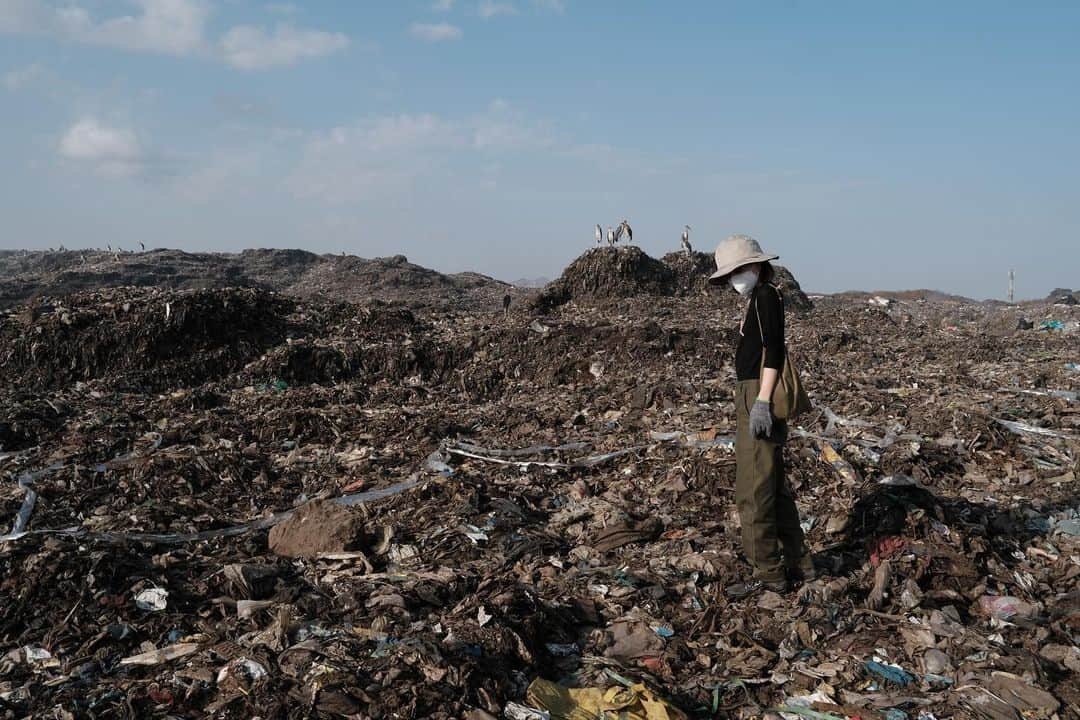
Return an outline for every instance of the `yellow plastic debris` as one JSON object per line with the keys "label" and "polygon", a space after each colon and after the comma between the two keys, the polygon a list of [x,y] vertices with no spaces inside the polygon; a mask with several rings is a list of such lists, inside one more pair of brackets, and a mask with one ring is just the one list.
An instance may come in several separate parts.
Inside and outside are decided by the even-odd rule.
{"label": "yellow plastic debris", "polygon": [[629,687],[614,686],[605,690],[598,688],[566,688],[544,679],[535,679],[527,690],[527,700],[535,707],[548,711],[553,720],[686,720],[687,716],[681,711],[659,698],[642,684],[635,684]]}
{"label": "yellow plastic debris", "polygon": [[831,465],[838,475],[848,484],[854,484],[860,481],[859,475],[852,465],[839,454],[831,444],[827,442],[822,442],[822,448],[821,457],[823,461]]}

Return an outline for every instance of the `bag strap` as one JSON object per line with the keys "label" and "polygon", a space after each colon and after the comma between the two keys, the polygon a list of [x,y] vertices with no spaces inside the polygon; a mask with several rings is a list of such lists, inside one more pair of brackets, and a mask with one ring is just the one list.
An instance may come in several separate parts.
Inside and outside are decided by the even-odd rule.
{"label": "bag strap", "polygon": [[[755,292],[752,300],[759,325],[759,332],[761,339],[762,347],[766,347],[766,344],[758,306],[757,293]],[[778,287],[770,283],[765,284],[771,287],[777,294],[782,307],[783,305],[783,296]]]}
{"label": "bag strap", "polygon": [[[759,334],[761,338],[761,344],[764,349],[766,344],[763,332],[763,327],[761,321],[756,294],[753,300],[754,307],[759,326]],[[763,353],[763,361],[764,359],[764,351]]]}

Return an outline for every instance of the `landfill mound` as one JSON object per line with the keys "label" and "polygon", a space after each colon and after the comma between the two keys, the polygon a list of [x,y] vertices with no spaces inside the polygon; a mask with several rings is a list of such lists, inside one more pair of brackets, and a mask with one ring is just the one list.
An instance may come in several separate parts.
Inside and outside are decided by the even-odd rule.
{"label": "landfill mound", "polygon": [[29,388],[59,388],[75,382],[108,377],[116,384],[128,384],[144,389],[159,389],[196,384],[238,370],[268,347],[285,341],[285,317],[292,303],[265,291],[237,289],[188,291],[175,293],[133,289],[95,293],[78,293],[53,302],[26,306],[20,313],[10,313],[0,327],[4,349],[2,383]]}
{"label": "landfill mound", "polygon": [[190,253],[165,248],[141,252],[88,250],[36,251],[0,251],[0,309],[35,298],[56,297],[79,292],[126,286],[172,289],[202,289],[232,287],[252,287],[300,297],[361,302],[373,299],[403,303],[414,306],[434,305],[497,308],[504,293],[515,292],[511,286],[478,273],[443,274],[409,262],[404,256],[367,259],[349,255],[321,255],[298,249],[248,249],[238,254],[218,253]]}
{"label": "landfill mound", "polygon": [[[703,252],[694,251],[690,253],[682,252],[674,252],[664,255],[661,261],[673,270],[676,276],[676,286],[680,294],[700,294],[709,292],[711,287],[708,280],[716,268],[714,256]],[[804,292],[792,273],[785,267],[774,264],[774,283],[780,287],[784,294],[786,307],[798,311],[809,311],[813,306],[812,302]]]}
{"label": "landfill mound", "polygon": [[808,311],[813,308],[813,304],[789,269],[783,266],[774,265],[774,283],[780,287],[784,295],[785,307],[799,311]]}
{"label": "landfill mound", "polygon": [[472,306],[493,309],[499,307],[503,295],[514,290],[510,285],[477,273],[445,274],[411,263],[403,254],[386,258],[365,259],[352,256],[327,256],[325,261],[314,267],[297,280],[282,288],[283,292],[302,297],[329,298],[357,302],[370,298],[401,302],[414,307],[436,305],[446,308],[451,307]]}
{"label": "landfill mound", "polygon": [[1070,289],[1066,288],[1055,288],[1046,299],[1049,303],[1068,305],[1075,305],[1080,304],[1080,291],[1074,292]]}
{"label": "landfill mound", "polygon": [[733,294],[653,294],[555,306],[542,318],[515,304],[506,318],[436,304],[411,310],[393,305],[285,298],[255,289],[168,291],[128,288],[20,305],[0,318],[0,711],[4,717],[455,718],[598,716],[601,707],[671,718],[1026,718],[1073,718],[1080,703],[1080,495],[1075,488],[1080,467],[1080,308],[1044,303],[1007,306],[954,301],[821,297],[812,312],[791,314],[788,334],[815,408],[791,426],[783,457],[820,575],[786,594],[728,595],[747,572],[734,505],[734,341],[742,309]]}
{"label": "landfill mound", "polygon": [[709,278],[716,268],[714,257],[708,253],[694,251],[690,253],[682,252],[672,252],[665,255],[661,258],[662,262],[673,270],[677,278],[676,283],[679,292],[683,294],[694,293],[707,293],[710,289]]}
{"label": "landfill mound", "polygon": [[570,263],[559,278],[546,286],[534,301],[534,307],[543,311],[574,301],[604,300],[642,295],[673,295],[676,290],[676,276],[670,267],[648,255],[636,246],[618,247],[602,247],[590,249]]}

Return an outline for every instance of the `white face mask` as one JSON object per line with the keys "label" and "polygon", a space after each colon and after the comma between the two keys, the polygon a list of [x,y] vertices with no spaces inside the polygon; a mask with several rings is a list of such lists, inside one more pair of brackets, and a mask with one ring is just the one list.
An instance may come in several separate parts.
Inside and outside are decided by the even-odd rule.
{"label": "white face mask", "polygon": [[730,277],[730,284],[739,294],[744,296],[748,294],[757,283],[759,274],[758,268],[750,267],[734,273]]}

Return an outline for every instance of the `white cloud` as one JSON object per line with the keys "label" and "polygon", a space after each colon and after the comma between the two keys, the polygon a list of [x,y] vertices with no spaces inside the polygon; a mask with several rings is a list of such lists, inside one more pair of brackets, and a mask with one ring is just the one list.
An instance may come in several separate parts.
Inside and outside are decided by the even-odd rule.
{"label": "white cloud", "polygon": [[358,139],[364,148],[371,151],[378,151],[451,146],[457,144],[454,128],[436,115],[428,113],[416,115],[404,114],[373,119],[358,128],[349,129],[337,128],[330,134],[336,142]]}
{"label": "white cloud", "polygon": [[0,32],[11,33],[29,33],[42,23],[44,9],[37,0],[0,0]]}
{"label": "white cloud", "polygon": [[191,202],[208,202],[226,195],[255,195],[261,192],[260,179],[265,178],[267,172],[263,160],[270,153],[262,149],[247,148],[239,149],[217,150],[198,160],[193,169],[174,178],[172,186],[180,197]]}
{"label": "white cloud", "polygon": [[4,74],[3,79],[4,86],[10,91],[14,92],[25,88],[35,81],[43,77],[45,72],[43,67],[36,63],[20,68],[14,69]]}
{"label": "white cloud", "polygon": [[533,0],[533,4],[539,8],[558,13],[564,13],[566,9],[566,0]]}
{"label": "white cloud", "polygon": [[360,201],[397,197],[409,191],[421,177],[430,177],[446,162],[448,155],[457,149],[467,147],[468,139],[460,128],[433,114],[401,114],[366,118],[354,125],[337,127],[310,137],[304,149],[301,162],[287,183],[295,195],[327,205],[343,205]]}
{"label": "white cloud", "polygon": [[[207,35],[207,24],[210,13],[209,0],[128,0],[137,10],[133,13],[96,21],[85,7],[75,4],[57,6],[41,0],[0,0],[0,33],[43,35],[75,43],[115,48],[123,50],[182,56],[218,57],[237,68],[258,69],[293,64],[301,60],[337,52],[348,45],[348,38],[340,33],[296,28],[288,24],[279,25],[273,31],[253,26],[236,26],[229,30],[215,44]],[[289,12],[288,4],[278,5],[278,11]]]}
{"label": "white cloud", "polygon": [[496,2],[493,0],[483,0],[478,6],[477,12],[482,19],[489,19],[501,15],[513,15],[517,14],[517,10],[515,6],[509,3],[503,2]]}
{"label": "white cloud", "polygon": [[296,4],[287,2],[275,2],[266,5],[266,10],[271,13],[279,15],[292,16],[299,14],[300,9]]}
{"label": "white cloud", "polygon": [[330,206],[381,200],[398,202],[419,187],[430,188],[455,182],[459,175],[453,168],[498,167],[498,160],[523,153],[559,150],[558,140],[546,124],[534,122],[502,100],[496,100],[481,113],[460,119],[449,119],[433,114],[401,114],[366,118],[353,125],[337,127],[310,137],[304,147],[301,161],[288,181],[289,189],[299,197]]}
{"label": "white cloud", "polygon": [[53,10],[46,32],[52,31],[72,41],[121,49],[183,56],[197,53],[204,49],[204,32],[209,9],[199,0],[132,0],[141,12],[95,22],[84,8],[72,5]]}
{"label": "white cloud", "polygon": [[272,34],[260,28],[249,26],[234,27],[224,35],[221,41],[221,51],[224,58],[231,66],[243,69],[257,69],[294,64],[302,59],[325,56],[342,50],[349,45],[348,37],[340,33],[298,29],[288,25],[278,25]]}
{"label": "white cloud", "polygon": [[449,12],[452,8],[455,0],[436,0],[432,6],[432,9],[437,12]]}
{"label": "white cloud", "polygon": [[60,155],[68,159],[87,164],[103,175],[117,177],[137,174],[142,169],[143,151],[135,132],[129,129],[109,127],[101,124],[93,117],[86,117],[77,122],[65,133],[60,142],[58,150]]}
{"label": "white cloud", "polygon": [[487,111],[472,118],[467,124],[472,146],[480,151],[511,151],[534,150],[552,147],[556,142],[549,130],[545,125],[529,121],[524,115],[516,111],[504,100],[496,99],[490,105]]}
{"label": "white cloud", "polygon": [[456,26],[446,23],[429,24],[423,23],[413,23],[409,29],[410,33],[415,37],[430,42],[435,42],[460,39],[463,34],[462,30]]}

